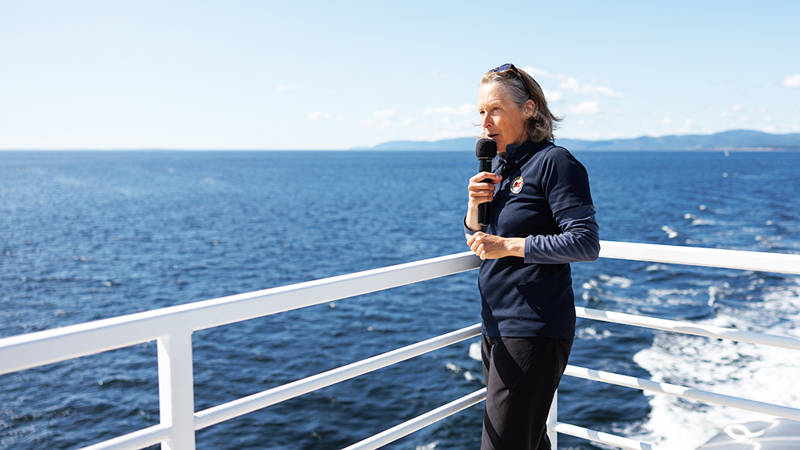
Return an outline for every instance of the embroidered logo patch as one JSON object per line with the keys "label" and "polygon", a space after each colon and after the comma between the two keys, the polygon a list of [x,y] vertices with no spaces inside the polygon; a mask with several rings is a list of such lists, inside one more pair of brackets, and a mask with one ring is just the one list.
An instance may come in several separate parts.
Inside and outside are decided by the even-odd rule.
{"label": "embroidered logo patch", "polygon": [[511,184],[510,191],[515,194],[517,194],[521,192],[523,185],[523,180],[521,176],[514,179]]}

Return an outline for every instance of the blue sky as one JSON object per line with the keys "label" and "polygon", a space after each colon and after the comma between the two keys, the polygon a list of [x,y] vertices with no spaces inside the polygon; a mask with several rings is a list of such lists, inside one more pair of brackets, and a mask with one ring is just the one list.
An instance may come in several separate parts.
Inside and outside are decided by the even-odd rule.
{"label": "blue sky", "polygon": [[506,62],[529,68],[545,90],[553,111],[564,119],[556,137],[597,138],[712,132],[741,127],[779,133],[800,131],[800,2],[436,2],[354,2],[186,1],[73,2],[0,0],[0,149],[118,149],[143,148],[242,149],[342,149],[400,139],[426,140],[475,135],[477,84],[484,71]]}

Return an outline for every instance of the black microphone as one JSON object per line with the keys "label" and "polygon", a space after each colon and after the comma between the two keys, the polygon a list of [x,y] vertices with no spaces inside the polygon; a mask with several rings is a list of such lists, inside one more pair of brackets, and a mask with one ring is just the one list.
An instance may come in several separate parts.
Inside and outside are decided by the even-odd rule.
{"label": "black microphone", "polygon": [[[497,146],[495,141],[487,138],[482,138],[477,141],[476,146],[476,155],[479,161],[479,172],[491,172],[491,162],[497,153]],[[478,221],[480,225],[485,226],[489,224],[490,216],[490,202],[486,202],[478,205]],[[484,183],[492,183],[491,180],[486,179]]]}

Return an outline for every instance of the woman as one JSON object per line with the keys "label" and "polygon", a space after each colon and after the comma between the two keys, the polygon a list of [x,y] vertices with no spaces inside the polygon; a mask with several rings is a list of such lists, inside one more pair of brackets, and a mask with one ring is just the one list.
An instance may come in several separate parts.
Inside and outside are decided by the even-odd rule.
{"label": "woman", "polygon": [[[469,179],[469,200],[465,223],[468,247],[482,259],[478,282],[482,300],[482,354],[487,393],[481,449],[550,449],[550,443],[546,433],[546,419],[553,396],[567,363],[574,336],[575,321],[574,300],[569,262],[596,260],[599,250],[599,238],[586,170],[567,150],[553,143],[553,123],[558,120],[549,110],[540,86],[530,75],[508,63],[484,74],[479,89],[479,111],[484,136],[496,141],[498,153],[492,163],[492,172],[481,172]],[[482,229],[478,222],[478,204],[491,202],[489,225]]]}

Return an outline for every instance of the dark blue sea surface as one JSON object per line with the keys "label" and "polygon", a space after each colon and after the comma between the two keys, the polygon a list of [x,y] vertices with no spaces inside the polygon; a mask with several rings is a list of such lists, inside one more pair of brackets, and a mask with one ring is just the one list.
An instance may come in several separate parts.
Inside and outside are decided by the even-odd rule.
{"label": "dark blue sea surface", "polygon": [[[467,204],[465,183],[478,166],[471,152],[135,152],[0,152],[0,338],[9,336],[465,251],[461,221]],[[602,239],[800,254],[800,153],[577,152],[589,173]],[[196,411],[479,322],[480,303],[474,271],[194,333],[193,339]],[[210,449],[277,448],[298,449],[341,448],[483,387],[480,363],[468,356],[472,339],[197,432],[197,447]],[[156,345],[149,343],[0,376],[0,448],[75,448],[159,423]],[[800,313],[800,278],[795,276],[604,259],[573,265],[576,305],[795,336]],[[570,364],[734,393],[800,407],[800,389],[772,379],[797,375],[800,357],[747,347],[580,319]],[[558,397],[560,421],[640,438],[678,448],[701,443],[729,421],[748,417],[690,402],[647,396],[638,391],[564,377]],[[479,448],[482,405],[461,412],[392,444],[390,448]],[[596,448],[589,442],[561,435],[560,448]]]}

